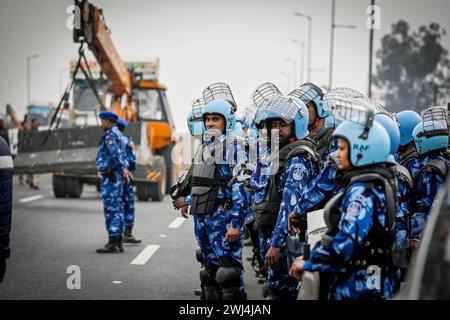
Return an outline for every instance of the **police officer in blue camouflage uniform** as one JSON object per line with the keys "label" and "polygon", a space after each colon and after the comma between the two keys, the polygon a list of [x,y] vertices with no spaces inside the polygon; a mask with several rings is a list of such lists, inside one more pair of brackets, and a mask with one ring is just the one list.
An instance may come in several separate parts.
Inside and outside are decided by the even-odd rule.
{"label": "police officer in blue camouflage uniform", "polygon": [[386,299],[393,296],[396,278],[395,269],[392,261],[391,248],[394,241],[396,208],[395,197],[396,191],[395,172],[386,164],[390,158],[390,142],[388,134],[381,124],[373,120],[373,112],[369,111],[365,120],[347,120],[338,126],[334,134],[338,139],[338,151],[339,169],[343,171],[340,177],[344,190],[327,203],[324,216],[328,229],[321,242],[311,252],[310,258],[305,263],[301,257],[296,260],[290,272],[301,280],[304,271],[320,273],[320,299]]}
{"label": "police officer in blue camouflage uniform", "polygon": [[[135,219],[135,197],[132,179],[124,182],[123,198],[124,224],[123,243],[141,243],[141,240],[137,238],[132,234],[132,230],[134,225]],[[128,163],[128,171],[132,173],[136,171],[136,159],[134,143],[131,138],[123,133],[125,129],[128,125],[126,121],[122,119],[118,119],[117,126],[122,135],[124,145]]]}
{"label": "police officer in blue camouflage uniform", "polygon": [[[255,122],[260,128],[267,127],[270,140],[278,150],[270,149],[271,154],[269,160],[265,165],[271,172],[260,172],[261,185],[265,185],[265,194],[261,200],[257,184],[255,192],[255,203],[253,208],[256,213],[256,225],[266,235],[269,248],[265,256],[265,265],[268,270],[267,286],[269,290],[267,299],[291,298],[296,297],[298,282],[287,274],[286,238],[288,234],[287,218],[300,195],[311,178],[319,172],[321,161],[320,155],[315,151],[315,143],[308,138],[308,111],[306,105],[299,98],[279,95],[274,95],[258,107]],[[259,180],[256,175],[253,180]]]}
{"label": "police officer in blue camouflage uniform", "polygon": [[407,168],[413,179],[419,169],[420,163],[414,143],[412,133],[417,124],[421,123],[421,117],[417,112],[410,110],[405,110],[396,114],[396,119],[399,126],[400,132],[400,144],[396,158],[398,163]]}
{"label": "police officer in blue camouflage uniform", "polygon": [[447,174],[449,167],[449,161],[444,157],[443,153],[446,149],[448,145],[447,111],[443,108],[437,107],[433,107],[424,111],[422,115],[422,120],[414,129],[412,134],[414,141],[416,150],[419,156],[420,163],[420,167],[414,178],[413,195],[412,200],[414,216],[412,224],[412,239],[420,239],[424,230],[433,201]]}
{"label": "police officer in blue camouflage uniform", "polygon": [[122,198],[123,194],[123,186],[125,181],[130,181],[132,175],[128,170],[128,163],[125,148],[123,141],[122,134],[117,127],[116,124],[118,117],[115,113],[108,111],[104,111],[99,114],[101,121],[102,128],[105,132],[101,139],[96,161],[97,169],[102,177],[101,184],[101,191],[104,209],[106,224],[109,240],[104,248],[97,249],[97,253],[112,253],[123,252],[122,240],[122,236],[124,224],[124,218]]}
{"label": "police officer in blue camouflage uniform", "polygon": [[10,241],[10,235],[12,215],[13,181],[13,161],[8,143],[0,136],[0,283],[2,282],[6,271],[6,261],[10,256],[10,249],[9,245]]}
{"label": "police officer in blue camouflage uniform", "polygon": [[221,297],[225,300],[238,300],[246,298],[242,273],[243,267],[242,263],[243,227],[246,212],[241,211],[238,204],[232,202],[237,197],[233,195],[233,190],[240,191],[231,184],[233,167],[241,153],[236,149],[231,133],[235,127],[234,106],[227,101],[220,99],[215,99],[207,103],[203,111],[204,124],[207,131],[203,139],[202,150],[195,162],[192,175],[190,196],[186,197],[186,203],[190,203],[190,214],[194,216],[195,233],[204,261],[204,267],[200,272],[200,277],[205,293],[206,300],[214,300]]}
{"label": "police officer in blue camouflage uniform", "polygon": [[[307,188],[298,200],[294,210],[289,217],[288,226],[290,232],[294,232],[300,234],[305,232],[306,224],[306,213],[315,209],[319,209],[332,197],[342,190],[336,182],[334,177],[337,170],[337,160],[335,156],[335,152],[337,148],[337,141],[332,136],[337,120],[330,116],[330,103],[323,101],[326,94],[324,90],[311,84],[305,84],[298,89],[293,91],[290,95],[297,96],[307,103],[309,114],[316,121],[309,121],[309,129],[317,133],[312,137],[319,144],[318,151],[322,156],[323,168],[317,177],[316,177],[309,183]],[[293,226],[294,220],[297,221],[297,225]],[[330,94],[332,96],[333,90]]]}

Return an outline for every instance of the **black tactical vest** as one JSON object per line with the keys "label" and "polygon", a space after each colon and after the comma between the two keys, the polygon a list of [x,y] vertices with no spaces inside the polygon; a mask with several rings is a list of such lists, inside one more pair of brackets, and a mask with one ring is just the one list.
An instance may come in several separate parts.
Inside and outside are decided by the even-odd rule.
{"label": "black tactical vest", "polygon": [[317,143],[316,148],[316,150],[319,154],[321,158],[323,155],[329,147],[332,139],[333,139],[334,128],[332,127],[326,127],[315,136],[312,139]]}
{"label": "black tactical vest", "polygon": [[308,159],[320,170],[322,165],[320,156],[315,149],[316,144],[308,138],[302,140],[298,140],[285,146],[276,154],[272,154],[271,159],[275,159],[278,155],[279,163],[278,170],[276,174],[271,175],[267,187],[266,195],[261,203],[256,204],[252,204],[251,208],[255,213],[255,228],[263,230],[273,230],[275,226],[280,208],[282,195],[278,192],[277,187],[280,180],[280,175],[284,172],[286,163],[292,158],[300,155],[304,156]]}
{"label": "black tactical vest", "polygon": [[409,150],[402,155],[400,161],[400,165],[405,166],[410,159],[414,158],[418,158],[418,155],[415,149],[413,148]]}
{"label": "black tactical vest", "polygon": [[[190,214],[195,215],[203,215],[212,214],[216,206],[216,202],[220,183],[220,173],[219,166],[215,162],[214,154],[209,153],[206,145],[202,145],[201,152],[196,154],[195,161],[192,171],[191,186],[191,194],[192,200],[190,210]],[[223,152],[222,148],[214,151]]]}
{"label": "black tactical vest", "polygon": [[[396,195],[397,191],[395,180],[395,171],[385,167],[379,167],[375,168],[370,168],[353,170],[342,175],[342,183],[344,190],[331,199],[324,208],[324,218],[328,228],[327,232],[322,238],[321,244],[326,247],[329,246],[333,238],[338,232],[342,213],[338,208],[345,194],[352,184],[359,182],[363,182],[369,190],[379,185],[383,186],[387,201],[387,209],[384,226],[379,223],[378,216],[375,212],[372,216],[373,225],[371,229],[361,245],[357,245],[351,258],[345,262],[346,268],[349,273],[353,273],[355,270],[366,269],[371,265],[375,265],[386,271],[393,266],[391,250],[395,239],[394,231],[395,227],[396,211]],[[381,207],[385,204],[380,203]]]}

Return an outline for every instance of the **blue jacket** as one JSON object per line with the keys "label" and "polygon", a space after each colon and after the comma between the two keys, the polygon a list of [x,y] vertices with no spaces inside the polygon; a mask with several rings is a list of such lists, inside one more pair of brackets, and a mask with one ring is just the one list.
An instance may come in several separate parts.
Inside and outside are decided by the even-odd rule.
{"label": "blue jacket", "polygon": [[122,139],[123,135],[116,126],[115,126],[107,130],[103,137],[102,137],[97,156],[96,163],[99,172],[105,172],[109,169],[113,169],[117,172],[122,173],[128,169],[128,163],[125,151],[125,147]]}
{"label": "blue jacket", "polygon": [[10,254],[9,244],[10,242],[10,238],[12,206],[13,178],[13,162],[8,144],[1,136],[0,138],[0,258],[9,258]]}
{"label": "blue jacket", "polygon": [[276,225],[273,231],[271,242],[271,246],[281,248],[285,247],[286,242],[286,238],[288,234],[288,217],[296,205],[301,195],[305,190],[311,178],[318,174],[317,169],[312,162],[301,156],[297,156],[290,159],[286,164],[285,169],[280,178],[280,181],[284,181],[284,185],[282,191],[281,203]]}

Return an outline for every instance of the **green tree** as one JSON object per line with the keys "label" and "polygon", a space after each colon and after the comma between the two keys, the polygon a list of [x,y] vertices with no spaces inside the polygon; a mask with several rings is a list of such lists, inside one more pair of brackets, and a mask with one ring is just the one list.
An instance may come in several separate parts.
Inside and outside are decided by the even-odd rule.
{"label": "green tree", "polygon": [[[447,50],[441,45],[441,38],[447,34],[437,23],[432,23],[428,26],[422,26],[416,31],[411,31],[409,24],[405,21],[401,20],[392,25],[392,33],[384,36],[381,41],[383,46],[377,51],[376,55],[379,60],[374,78],[374,83],[380,90],[385,101],[387,108],[392,111],[398,111],[409,108],[419,111],[434,105],[436,87],[441,89],[445,86],[450,86],[450,63]],[[442,101],[446,91],[437,90],[437,101]]]}

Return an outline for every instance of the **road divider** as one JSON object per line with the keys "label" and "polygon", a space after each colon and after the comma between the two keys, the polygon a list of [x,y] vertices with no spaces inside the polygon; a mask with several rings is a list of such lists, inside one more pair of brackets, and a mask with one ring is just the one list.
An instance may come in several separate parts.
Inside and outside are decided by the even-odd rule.
{"label": "road divider", "polygon": [[44,198],[44,196],[42,195],[34,195],[36,196],[27,197],[19,200],[20,203],[25,203],[37,200]]}
{"label": "road divider", "polygon": [[181,217],[177,217],[168,227],[168,228],[172,228],[174,229],[178,228],[183,224],[186,219]]}
{"label": "road divider", "polygon": [[139,254],[130,264],[135,265],[145,265],[147,262],[159,248],[161,246],[157,245],[155,245],[149,244],[151,245],[147,245],[147,247],[142,250]]}

